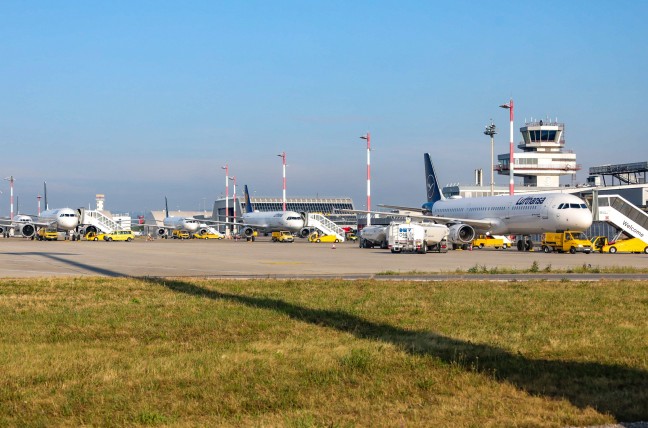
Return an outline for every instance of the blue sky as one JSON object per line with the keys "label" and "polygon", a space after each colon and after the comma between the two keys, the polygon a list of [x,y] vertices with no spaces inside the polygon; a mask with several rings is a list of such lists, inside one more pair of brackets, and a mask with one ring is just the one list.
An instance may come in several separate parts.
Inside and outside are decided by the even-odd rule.
{"label": "blue sky", "polygon": [[[513,96],[516,105],[515,140],[525,119],[550,117],[566,123],[566,148],[575,151],[583,168],[576,180],[583,183],[589,166],[648,160],[641,124],[648,115],[647,1],[448,2],[342,1],[39,2],[4,1],[0,3],[0,175],[16,177],[15,191],[24,212],[35,212],[36,197],[46,179],[51,206],[94,206],[94,194],[105,193],[107,208],[117,212],[162,208],[165,194],[171,206],[194,211],[224,193],[224,166],[227,162],[241,189],[245,183],[258,195],[281,197],[281,151],[287,152],[288,196],[352,196],[360,209],[366,201],[366,144],[358,138],[368,131],[372,133],[372,203],[420,205],[425,194],[422,154],[430,151],[442,183],[471,183],[474,169],[483,168],[486,183],[489,179],[490,143],[482,131],[492,117],[500,131],[495,140],[495,154],[508,152],[508,112],[497,107]],[[0,215],[8,215],[9,183],[0,182]],[[508,184],[507,177],[496,177],[496,184]]]}

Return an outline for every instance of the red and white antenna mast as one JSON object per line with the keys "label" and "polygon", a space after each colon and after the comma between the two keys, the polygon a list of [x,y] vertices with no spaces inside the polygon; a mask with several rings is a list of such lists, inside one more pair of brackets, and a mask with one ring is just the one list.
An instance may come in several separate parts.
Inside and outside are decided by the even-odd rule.
{"label": "red and white antenna mast", "polygon": [[14,178],[13,176],[9,176],[4,179],[10,182],[10,217],[11,221],[13,221],[14,213]]}
{"label": "red and white antenna mast", "polygon": [[510,115],[510,147],[509,168],[510,176],[509,185],[509,189],[510,195],[514,195],[514,103],[512,97],[508,104],[499,105],[502,108],[509,109]]}
{"label": "red and white antenna mast", "polygon": [[[367,211],[371,211],[371,193],[370,189],[371,187],[370,160],[371,144],[370,133],[368,131],[366,135],[359,137],[367,141]],[[371,226],[371,215],[367,212],[367,226]]]}
{"label": "red and white antenna mast", "polygon": [[283,153],[276,155],[282,158],[283,170],[283,192],[282,196],[283,206],[283,211],[286,211],[286,152],[281,152]]}

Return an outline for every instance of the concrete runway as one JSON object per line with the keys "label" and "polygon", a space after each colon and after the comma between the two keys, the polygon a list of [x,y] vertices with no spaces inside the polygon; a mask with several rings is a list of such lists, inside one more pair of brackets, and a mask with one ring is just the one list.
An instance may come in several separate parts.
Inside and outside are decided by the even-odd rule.
{"label": "concrete runway", "polygon": [[[360,249],[356,243],[348,242],[336,244],[310,243],[300,238],[293,243],[273,243],[267,238],[261,238],[255,242],[216,240],[156,240],[147,242],[139,239],[132,242],[106,242],[34,241],[17,238],[0,239],[0,278],[67,276],[116,276],[197,277],[222,277],[245,278],[253,277],[294,278],[325,277],[364,278],[388,271],[402,273],[405,278],[412,272],[453,273],[458,269],[464,272],[475,266],[528,269],[536,260],[541,271],[549,264],[553,270],[563,270],[584,265],[595,267],[628,266],[648,268],[648,254],[565,254],[486,249],[469,251],[451,251],[445,254],[434,253],[420,254],[392,254],[389,250],[371,249]],[[648,274],[620,275],[620,277],[648,279]],[[599,277],[588,273],[584,279]],[[580,277],[569,273],[571,280]],[[399,279],[395,275],[384,279]],[[463,277],[477,278],[474,274]],[[495,279],[493,275],[485,275],[490,279]],[[556,277],[565,277],[564,272]]]}

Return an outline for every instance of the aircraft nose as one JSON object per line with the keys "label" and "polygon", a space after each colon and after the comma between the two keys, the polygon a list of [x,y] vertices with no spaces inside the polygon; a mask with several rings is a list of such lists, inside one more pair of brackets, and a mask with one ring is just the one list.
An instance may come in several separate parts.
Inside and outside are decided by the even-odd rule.
{"label": "aircraft nose", "polygon": [[582,210],[587,212],[584,212],[578,217],[579,229],[584,230],[588,229],[592,224],[593,220],[593,218],[592,213],[588,210]]}

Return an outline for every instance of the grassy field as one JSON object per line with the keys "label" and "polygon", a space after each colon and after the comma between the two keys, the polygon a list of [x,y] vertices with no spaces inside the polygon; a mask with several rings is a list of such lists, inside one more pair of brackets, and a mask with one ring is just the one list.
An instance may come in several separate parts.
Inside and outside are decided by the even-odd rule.
{"label": "grassy field", "polygon": [[81,425],[238,426],[584,426],[620,421],[648,420],[648,282],[481,282],[473,281],[431,282],[325,281],[226,281],[91,278],[84,279],[1,280],[0,289],[0,426],[77,426]]}

